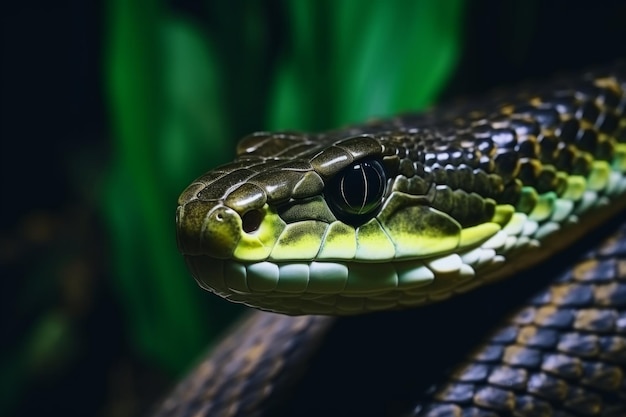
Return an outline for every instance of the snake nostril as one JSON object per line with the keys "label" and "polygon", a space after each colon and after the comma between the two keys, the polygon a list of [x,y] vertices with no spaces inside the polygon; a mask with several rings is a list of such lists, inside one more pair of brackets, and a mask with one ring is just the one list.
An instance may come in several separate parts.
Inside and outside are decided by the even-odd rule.
{"label": "snake nostril", "polygon": [[251,233],[256,231],[260,226],[262,222],[264,214],[261,210],[252,210],[245,213],[242,218],[242,226],[243,230],[247,233]]}

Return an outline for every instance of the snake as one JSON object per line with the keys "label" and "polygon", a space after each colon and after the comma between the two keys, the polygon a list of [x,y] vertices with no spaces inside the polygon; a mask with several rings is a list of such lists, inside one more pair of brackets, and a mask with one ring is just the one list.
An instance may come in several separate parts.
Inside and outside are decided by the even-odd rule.
{"label": "snake", "polygon": [[[253,308],[175,388],[154,413],[159,416],[361,415],[446,416],[626,416],[626,224],[622,224],[626,205],[626,63],[620,63],[449,102],[419,113],[407,113],[318,133],[292,131],[251,133],[238,143],[235,160],[199,176],[181,193],[176,213],[177,244],[198,286],[228,300]],[[608,226],[614,234],[602,243],[593,237]],[[585,247],[572,258],[576,244]]]}

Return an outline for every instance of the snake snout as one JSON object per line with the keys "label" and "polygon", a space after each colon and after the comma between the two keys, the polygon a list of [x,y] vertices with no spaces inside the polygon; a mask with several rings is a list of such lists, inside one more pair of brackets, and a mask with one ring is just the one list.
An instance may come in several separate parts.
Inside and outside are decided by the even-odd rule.
{"label": "snake snout", "polygon": [[177,238],[178,246],[181,253],[189,255],[203,255],[223,259],[232,257],[234,251],[239,241],[242,224],[242,219],[236,211],[219,203],[210,203],[196,200],[178,207],[176,220]]}

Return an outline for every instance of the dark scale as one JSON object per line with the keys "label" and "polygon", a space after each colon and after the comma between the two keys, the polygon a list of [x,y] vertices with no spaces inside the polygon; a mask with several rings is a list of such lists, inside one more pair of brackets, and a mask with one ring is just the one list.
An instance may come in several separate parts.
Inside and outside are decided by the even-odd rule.
{"label": "dark scale", "polygon": [[540,128],[539,124],[535,121],[521,118],[517,118],[513,117],[510,121],[510,127],[520,136],[536,136],[540,134]]}
{"label": "dark scale", "polygon": [[580,125],[579,121],[573,118],[565,121],[556,129],[556,134],[558,138],[562,141],[566,143],[572,144],[576,144],[576,139]]}
{"label": "dark scale", "polygon": [[538,178],[541,173],[542,169],[542,165],[538,160],[532,159],[523,159],[520,163],[520,165],[518,177],[523,184],[531,186],[536,187]]}
{"label": "dark scale", "polygon": [[598,338],[598,343],[599,357],[617,364],[624,366],[626,365],[626,338],[618,336],[603,336]]}
{"label": "dark scale", "polygon": [[596,98],[596,103],[605,108],[610,108],[608,109],[614,110],[618,108],[620,101],[620,95],[616,93],[613,89],[605,88],[600,88],[599,94]]}
{"label": "dark scale", "polygon": [[599,141],[595,153],[595,157],[600,160],[611,161],[615,153],[615,142],[611,141],[605,136],[602,135],[598,137]]}
{"label": "dark scale", "polygon": [[596,121],[595,125],[598,130],[603,133],[611,133],[615,131],[618,126],[619,120],[618,115],[614,112],[609,110],[605,110],[600,113]]}
{"label": "dark scale", "polygon": [[437,156],[436,152],[426,152],[421,155],[421,158],[422,162],[425,166],[432,167],[437,161]]}
{"label": "dark scale", "polygon": [[576,110],[577,104],[577,100],[572,96],[564,96],[560,97],[555,97],[550,99],[550,101],[554,106],[555,108],[561,115],[574,114]]}
{"label": "dark scale", "polygon": [[526,136],[518,139],[518,145],[514,148],[520,158],[538,158],[539,156],[540,148],[536,136]]}
{"label": "dark scale", "polygon": [[435,164],[430,167],[430,175],[431,181],[435,184],[447,184],[447,173],[442,166],[438,164]]}
{"label": "dark scale", "polygon": [[451,146],[447,146],[445,150],[445,151],[449,156],[449,163],[454,166],[458,166],[462,163],[464,163],[465,159],[464,157],[466,153],[465,151],[457,147]]}
{"label": "dark scale", "polygon": [[477,169],[473,171],[474,177],[474,184],[473,191],[480,195],[486,196],[491,195],[491,190],[490,181],[488,175],[482,170]]}
{"label": "dark scale", "polygon": [[398,147],[396,153],[397,156],[402,159],[402,158],[406,158],[408,153],[407,148],[403,146],[404,147]]}
{"label": "dark scale", "polygon": [[584,83],[579,85],[576,90],[575,97],[581,100],[594,100],[601,95],[601,91],[599,87],[593,85],[588,83]]}
{"label": "dark scale", "polygon": [[413,162],[414,169],[415,173],[415,175],[420,177],[425,178],[426,174],[425,167],[423,163],[417,162]]}
{"label": "dark scale", "polygon": [[557,186],[559,184],[556,172],[553,167],[549,166],[543,166],[542,169],[537,178],[535,187],[538,193],[545,193],[551,191],[559,191]]}
{"label": "dark scale", "polygon": [[493,143],[493,128],[489,125],[487,120],[482,119],[473,126],[472,133],[476,139],[480,140],[483,139],[487,139]]}
{"label": "dark scale", "polygon": [[560,352],[582,358],[588,357],[592,357],[598,354],[599,350],[598,343],[598,336],[594,335],[589,335],[571,332],[573,333],[564,333],[561,337],[557,346],[557,350]]}
{"label": "dark scale", "polygon": [[540,146],[540,160],[549,163],[553,162],[556,156],[559,145],[559,139],[555,136],[551,134],[541,134],[538,138],[538,142]]}
{"label": "dark scale", "polygon": [[594,102],[590,101],[584,101],[579,107],[576,111],[575,114],[577,118],[582,119],[591,123],[595,124],[600,112],[599,108],[595,104]]}
{"label": "dark scale", "polygon": [[492,341],[496,343],[504,343],[506,344],[514,342],[517,337],[517,328],[514,326],[509,326],[501,329],[494,334]]}
{"label": "dark scale", "polygon": [[494,171],[494,163],[493,158],[487,155],[484,155],[479,158],[479,161],[478,168],[485,172],[489,172],[490,173]]}
{"label": "dark scale", "polygon": [[423,177],[419,176],[415,176],[407,180],[407,190],[409,194],[416,195],[427,195],[430,185]]}
{"label": "dark scale", "polygon": [[448,186],[455,190],[461,188],[462,181],[460,179],[459,171],[461,167],[450,165],[446,165],[444,168],[445,175],[447,179]]}
{"label": "dark scale", "polygon": [[473,385],[469,384],[460,383],[450,384],[450,387],[437,395],[436,399],[440,401],[456,402],[463,403],[470,403],[474,395],[474,389]]}
{"label": "dark scale", "polygon": [[523,186],[521,181],[516,178],[516,179],[505,185],[503,190],[500,196],[499,203],[504,204],[510,204],[514,206],[517,206],[521,192]]}
{"label": "dark scale", "polygon": [[441,185],[430,189],[428,196],[430,200],[432,207],[443,212],[447,213],[456,220],[464,227],[470,227],[491,220],[495,212],[495,202],[491,199],[485,199],[474,193],[467,193],[462,190],[453,190],[447,186]]}
{"label": "dark scale", "polygon": [[576,138],[576,144],[579,149],[590,153],[595,156],[598,143],[598,137],[595,131],[591,129],[585,129],[581,128],[577,133]]}
{"label": "dark scale", "polygon": [[586,177],[591,171],[592,163],[592,158],[587,154],[580,152],[575,157],[573,161],[572,172],[573,175],[581,175]]}
{"label": "dark scale", "polygon": [[520,332],[517,336],[516,341],[521,344],[526,344],[530,347],[544,349],[551,349],[555,347],[559,340],[560,333],[554,330],[550,329],[538,328],[534,326],[527,326],[522,328]]}
{"label": "dark scale", "polygon": [[507,114],[496,113],[496,114],[490,116],[488,120],[490,125],[495,129],[505,129],[509,128],[513,129],[511,126],[511,117]]}
{"label": "dark scale", "polygon": [[390,177],[394,177],[398,174],[400,166],[400,159],[396,156],[392,156],[390,157],[384,157],[382,161],[383,166],[387,176]]}
{"label": "dark scale", "polygon": [[485,136],[487,137],[480,138],[476,140],[475,141],[475,146],[478,151],[480,151],[481,154],[485,155],[489,155],[493,152],[495,147],[493,142],[489,136]]}
{"label": "dark scale", "polygon": [[400,156],[401,160],[399,166],[398,173],[405,176],[405,177],[410,178],[415,174],[415,168],[413,163],[410,159],[406,158],[404,158]]}
{"label": "dark scale", "polygon": [[573,146],[560,146],[555,153],[554,165],[558,169],[563,171],[570,172],[572,169],[577,153]]}
{"label": "dark scale", "polygon": [[463,190],[467,192],[472,192],[474,188],[474,177],[472,168],[468,165],[462,164],[455,171],[455,176],[459,184],[458,188]]}
{"label": "dark scale", "polygon": [[494,143],[497,147],[501,149],[503,148],[511,150],[515,148],[518,144],[517,140],[517,136],[515,131],[511,129],[493,129],[491,132],[491,138]]}
{"label": "dark scale", "polygon": [[535,107],[531,105],[523,105],[517,108],[516,107],[514,114],[520,116],[525,116],[537,121],[540,126],[545,129],[551,129],[557,126],[561,119],[559,113],[551,106],[547,106]]}
{"label": "dark scale", "polygon": [[500,150],[496,156],[494,160],[495,166],[495,173],[501,177],[504,183],[507,183],[514,179],[517,174],[519,170],[519,155],[515,151],[511,150]]}

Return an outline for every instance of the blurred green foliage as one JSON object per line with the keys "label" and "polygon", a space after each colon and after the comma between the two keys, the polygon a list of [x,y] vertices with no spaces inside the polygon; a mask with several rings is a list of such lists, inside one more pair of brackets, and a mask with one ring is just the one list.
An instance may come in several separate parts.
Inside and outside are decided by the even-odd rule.
{"label": "blurred green foliage", "polygon": [[199,14],[186,14],[159,0],[113,0],[108,3],[107,83],[116,158],[103,199],[110,229],[116,284],[127,315],[131,339],[139,352],[172,372],[182,370],[233,315],[236,310],[197,289],[175,247],[174,214],[177,196],[195,176],[233,157],[234,140],[249,131],[267,129],[321,130],[403,110],[418,109],[432,102],[453,69],[459,50],[463,0],[438,1],[432,0],[253,1],[249,0],[206,2]]}

